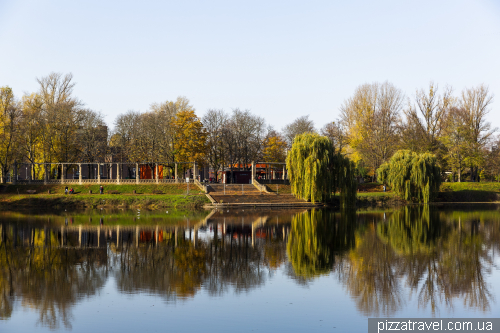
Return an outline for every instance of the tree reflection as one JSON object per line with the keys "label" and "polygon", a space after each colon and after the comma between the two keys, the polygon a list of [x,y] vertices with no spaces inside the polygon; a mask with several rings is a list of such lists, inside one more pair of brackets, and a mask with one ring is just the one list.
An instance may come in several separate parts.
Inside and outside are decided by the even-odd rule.
{"label": "tree reflection", "polygon": [[343,259],[338,268],[339,277],[346,287],[349,293],[353,298],[359,311],[367,315],[378,315],[382,314],[388,316],[392,314],[400,308],[404,303],[402,295],[402,287],[399,279],[397,267],[400,262],[400,260],[392,248],[388,244],[383,242],[377,235],[375,224],[372,222],[363,229],[359,229],[356,233],[356,239],[355,246]]}
{"label": "tree reflection", "polygon": [[[305,284],[321,275],[334,273],[354,301],[357,309],[366,315],[392,315],[404,306],[409,293],[414,294],[419,306],[437,313],[442,305],[451,310],[461,300],[466,308],[488,311],[493,297],[487,279],[494,264],[494,252],[498,251],[500,242],[500,219],[497,212],[471,212],[443,211],[431,206],[402,207],[390,213],[314,210],[298,213],[285,219],[254,215],[248,220],[257,222],[243,224],[241,216],[234,220],[227,214],[204,228],[206,237],[195,238],[190,230],[177,227],[161,230],[161,237],[155,237],[154,231],[141,231],[139,226],[120,229],[120,243],[112,228],[99,232],[101,243],[98,247],[94,228],[80,233],[81,243],[75,228],[65,239],[59,231],[48,228],[24,227],[18,230],[16,224],[0,225],[0,319],[10,318],[17,304],[37,310],[40,324],[55,329],[61,326],[71,329],[72,309],[80,299],[97,294],[109,276],[114,277],[119,292],[128,294],[143,293],[159,295],[168,302],[193,298],[201,289],[215,297],[230,292],[245,293],[265,284],[277,271],[281,271],[300,284]],[[108,238],[108,244],[101,242],[106,234]]]}
{"label": "tree reflection", "polygon": [[297,214],[292,220],[290,232],[287,245],[287,253],[296,275],[307,279],[318,275],[330,273],[335,263],[335,255],[339,255],[354,246],[355,215],[353,211],[348,211],[340,213],[336,213],[331,211],[319,210],[312,210]]}
{"label": "tree reflection", "polygon": [[[0,247],[0,290],[1,294],[0,313],[1,318],[9,318],[12,313],[15,298],[20,298],[22,306],[34,309],[39,313],[39,323],[52,329],[58,329],[61,324],[70,329],[72,316],[71,309],[81,297],[94,295],[103,286],[106,279],[106,250],[95,250],[61,249],[52,247],[56,241],[55,235],[42,230],[35,230],[34,241],[30,247],[19,247],[16,232],[10,237],[4,237]],[[35,245],[42,243],[41,247]]]}
{"label": "tree reflection", "polygon": [[[493,264],[493,259],[490,251],[493,246],[497,246],[499,239],[491,237],[491,229],[497,229],[494,223],[486,223],[480,229],[478,217],[459,221],[448,219],[446,214],[440,213],[432,206],[403,207],[391,215],[387,223],[371,224],[364,230],[357,231],[356,246],[338,267],[340,276],[350,294],[355,297],[358,309],[368,315],[391,315],[403,305],[403,289],[400,282],[405,281],[410,290],[417,295],[419,307],[425,308],[430,307],[433,314],[439,311],[439,305],[444,304],[452,310],[455,299],[461,299],[466,307],[487,311],[492,297],[484,277],[490,270]],[[483,239],[486,234],[490,239],[489,244]]]}

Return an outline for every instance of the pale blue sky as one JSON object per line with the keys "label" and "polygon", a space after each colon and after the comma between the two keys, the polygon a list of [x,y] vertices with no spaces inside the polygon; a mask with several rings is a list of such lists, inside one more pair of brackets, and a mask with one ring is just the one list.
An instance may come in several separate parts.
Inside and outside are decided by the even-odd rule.
{"label": "pale blue sky", "polygon": [[111,125],[117,115],[131,109],[146,111],[151,103],[175,99],[180,95],[188,97],[201,117],[209,108],[221,108],[229,111],[233,108],[249,109],[279,129],[299,116],[309,114],[318,128],[338,117],[340,104],[361,84],[388,80],[404,91],[407,96],[413,96],[416,88],[425,88],[431,80],[442,85],[451,84],[457,93],[465,87],[485,83],[496,96],[490,117],[494,125],[500,127],[500,0],[338,1],[136,1],[0,0],[0,86],[9,85],[19,97],[38,88],[35,79],[53,72],[72,73],[76,82],[75,93],[88,107],[106,114],[106,122]]}

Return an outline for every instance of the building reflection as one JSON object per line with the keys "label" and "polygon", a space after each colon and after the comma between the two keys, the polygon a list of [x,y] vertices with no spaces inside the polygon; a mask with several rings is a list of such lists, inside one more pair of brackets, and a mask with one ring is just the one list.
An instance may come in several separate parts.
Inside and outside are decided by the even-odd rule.
{"label": "building reflection", "polygon": [[167,302],[188,300],[204,289],[214,297],[230,292],[245,293],[262,286],[280,270],[301,285],[325,275],[336,277],[351,297],[359,311],[366,315],[391,315],[406,306],[408,292],[415,294],[419,307],[429,308],[436,314],[444,307],[452,309],[457,300],[463,302],[467,308],[488,311],[493,297],[486,280],[494,264],[494,253],[499,251],[500,219],[490,212],[440,211],[430,206],[416,206],[385,212],[369,212],[313,210],[301,211],[275,210],[215,211],[201,219],[185,219],[183,223],[151,225],[130,224],[107,226],[105,218],[96,225],[42,225],[21,221],[0,223],[0,318],[8,319],[17,305],[38,311],[40,324],[52,328],[71,327],[72,309],[82,298],[97,295],[108,279],[113,278],[119,292],[128,294],[145,293],[160,296]]}

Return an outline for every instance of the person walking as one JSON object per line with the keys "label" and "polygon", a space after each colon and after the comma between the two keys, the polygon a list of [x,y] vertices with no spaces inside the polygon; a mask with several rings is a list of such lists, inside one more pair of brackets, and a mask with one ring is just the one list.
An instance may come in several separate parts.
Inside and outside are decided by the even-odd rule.
{"label": "person walking", "polygon": [[104,190],[102,184],[100,187],[100,194],[103,194]]}
{"label": "person walking", "polygon": [[65,190],[65,194],[68,194],[68,188],[66,185]]}

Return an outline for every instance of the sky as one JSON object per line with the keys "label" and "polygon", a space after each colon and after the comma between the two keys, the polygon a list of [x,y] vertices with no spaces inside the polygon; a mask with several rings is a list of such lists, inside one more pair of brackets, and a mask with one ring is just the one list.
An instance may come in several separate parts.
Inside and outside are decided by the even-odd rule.
{"label": "sky", "polygon": [[222,109],[228,112],[235,108],[248,109],[279,130],[300,116],[309,115],[318,129],[339,117],[341,104],[353,94],[357,86],[367,83],[390,81],[412,99],[417,89],[426,88],[432,80],[441,87],[451,85],[457,95],[465,88],[485,84],[496,97],[488,117],[495,127],[500,127],[500,0],[430,0],[408,1],[395,0],[307,1],[280,0],[228,1],[134,1],[0,0],[0,86],[11,86],[19,99],[24,93],[38,91],[36,79],[53,72],[72,73],[76,83],[74,94],[89,108],[104,113],[106,122],[111,128],[117,115],[132,110],[146,112],[152,103],[174,100],[179,96],[188,97],[200,117],[209,109]]}

